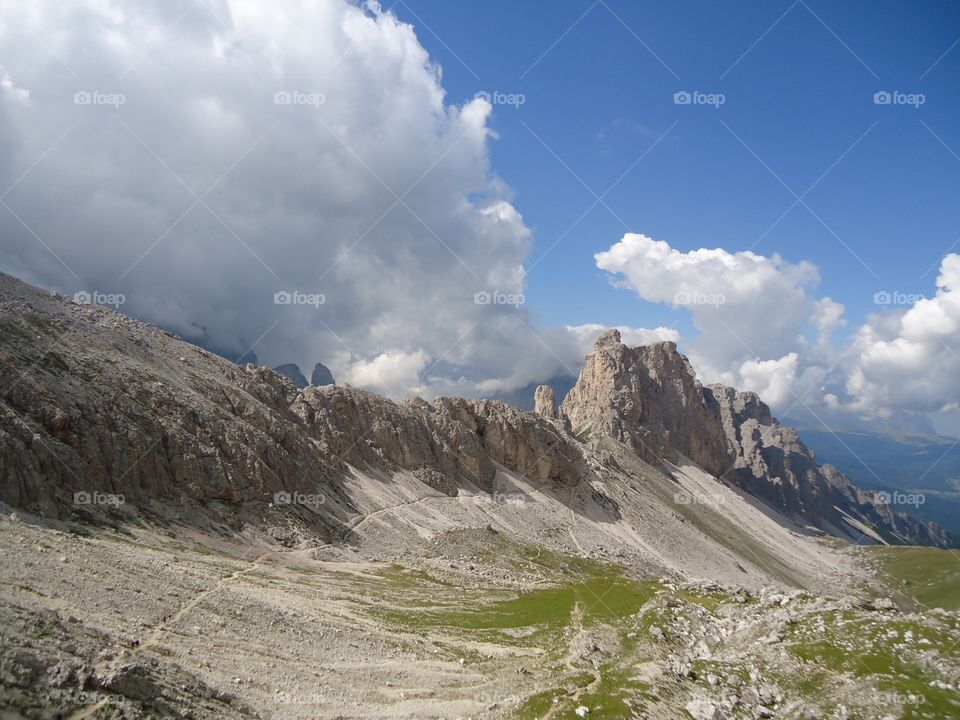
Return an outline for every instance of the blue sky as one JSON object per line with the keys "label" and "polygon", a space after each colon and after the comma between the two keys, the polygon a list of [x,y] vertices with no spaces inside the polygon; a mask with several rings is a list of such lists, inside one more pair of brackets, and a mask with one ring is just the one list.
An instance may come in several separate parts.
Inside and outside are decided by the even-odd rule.
{"label": "blue sky", "polygon": [[[443,83],[453,103],[482,91],[524,94],[523,106],[495,105],[492,125],[500,136],[491,150],[496,171],[516,192],[514,203],[534,232],[526,301],[545,323],[674,324],[687,336],[692,332],[687,313],[640,301],[630,292],[613,288],[591,258],[617,241],[627,228],[667,242],[681,251],[717,246],[814,262],[821,272],[820,292],[847,306],[848,332],[875,309],[872,295],[879,290],[932,294],[939,259],[960,237],[960,123],[960,47],[960,4],[948,2],[730,2],[635,3],[616,0],[553,3],[547,11],[532,12],[530,3],[405,0],[393,10],[416,27],[419,39],[443,69]],[[673,94],[681,90],[724,94],[721,107],[674,105]],[[924,94],[921,107],[875,105],[872,96],[882,90]],[[603,199],[571,231],[570,225],[644,153],[648,153]],[[796,200],[784,184],[800,196],[829,170],[803,200],[823,223],[800,203],[760,240],[761,236]]]}

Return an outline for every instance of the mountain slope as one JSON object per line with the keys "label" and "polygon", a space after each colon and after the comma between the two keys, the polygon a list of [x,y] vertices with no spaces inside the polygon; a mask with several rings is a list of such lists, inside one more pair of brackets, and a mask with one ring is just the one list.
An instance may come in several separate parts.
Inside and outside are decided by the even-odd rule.
{"label": "mountain slope", "polygon": [[[645,389],[635,400],[665,424],[662,429],[610,422],[623,436],[572,434],[548,390],[539,391],[536,415],[497,402],[446,398],[397,402],[352,387],[298,387],[273,370],[240,367],[111,310],[85,306],[0,275],[0,598],[0,715],[31,718],[63,717],[412,718],[465,717],[536,720],[582,716],[679,720],[696,718],[825,717],[841,704],[864,718],[887,713],[890,694],[922,691],[921,716],[948,717],[955,713],[957,616],[954,610],[921,612],[920,600],[897,596],[905,612],[875,596],[891,587],[883,574],[903,571],[888,555],[875,564],[792,514],[706,472],[713,453],[736,453],[725,430],[698,438],[700,421],[724,425],[719,399],[679,419],[669,413],[709,398],[668,346],[621,354],[665,361],[654,375],[624,379],[624,387]],[[767,420],[761,407],[734,393],[728,422],[744,431]],[[920,557],[951,583],[950,553],[927,548]],[[645,440],[670,453],[670,458],[636,452]],[[776,467],[763,444],[764,468]],[[659,404],[669,391],[683,399]],[[588,410],[603,421],[604,405]]]}
{"label": "mountain slope", "polygon": [[925,544],[946,547],[958,542],[936,524],[920,522],[879,502],[854,486],[832,466],[819,466],[794,429],[780,426],[756,395],[717,385],[703,388],[688,361],[670,341],[634,348],[622,344],[618,330],[610,330],[598,339],[593,353],[588,356],[578,382],[565,399],[561,409],[575,431],[607,434],[629,445],[649,463],[686,457],[714,476],[734,484],[763,499],[789,516],[803,519],[826,531],[855,539],[867,534],[884,542]]}
{"label": "mountain slope", "polygon": [[[815,452],[818,459],[835,465],[862,488],[889,493],[892,504],[897,507],[899,498],[906,501],[901,509],[917,517],[932,520],[954,534],[960,533],[960,446],[956,438],[907,430],[884,430],[846,428],[806,421],[785,418],[784,422],[798,428],[808,446]],[[918,496],[923,496],[923,502],[918,504]]]}
{"label": "mountain slope", "polygon": [[4,276],[0,285],[0,388],[0,501],[62,521],[148,518],[156,521],[186,523],[206,530],[291,543],[307,538],[375,549],[378,554],[422,546],[423,540],[455,527],[498,527],[523,542],[542,542],[560,551],[599,555],[619,552],[650,571],[759,587],[772,581],[809,587],[820,582],[824,549],[794,532],[800,528],[787,518],[762,515],[746,497],[716,486],[726,499],[715,507],[690,507],[676,498],[709,478],[694,467],[670,477],[611,440],[601,452],[568,434],[561,423],[496,402],[441,398],[430,404],[416,397],[400,404],[355,388],[329,386],[298,389],[279,373],[249,365],[242,368],[158,330],[107,309],[73,303]]}

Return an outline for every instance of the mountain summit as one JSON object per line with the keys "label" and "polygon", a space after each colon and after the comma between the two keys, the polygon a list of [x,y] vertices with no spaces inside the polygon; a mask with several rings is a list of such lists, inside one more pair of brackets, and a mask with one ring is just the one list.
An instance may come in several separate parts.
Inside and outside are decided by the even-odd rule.
{"label": "mountain summit", "polygon": [[937,524],[920,522],[882,502],[882,496],[862,492],[832,465],[820,466],[793,428],[781,426],[757,395],[721,385],[702,386],[687,358],[669,341],[631,348],[622,343],[619,331],[613,329],[599,336],[576,383],[560,409],[576,434],[601,433],[629,445],[644,461],[676,463],[688,458],[721,481],[733,484],[764,500],[791,517],[831,533],[859,541],[865,535],[876,541],[947,546],[954,541]]}

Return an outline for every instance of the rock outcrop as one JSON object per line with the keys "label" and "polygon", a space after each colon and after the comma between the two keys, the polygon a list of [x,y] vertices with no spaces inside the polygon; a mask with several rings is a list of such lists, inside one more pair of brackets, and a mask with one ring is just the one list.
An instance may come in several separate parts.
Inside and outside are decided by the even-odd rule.
{"label": "rock outcrop", "polygon": [[880,496],[860,490],[832,465],[817,465],[814,453],[805,446],[794,428],[781,426],[772,416],[769,408],[755,393],[738,391],[721,385],[712,385],[705,391],[709,403],[716,403],[727,439],[732,462],[726,478],[789,514],[798,515],[824,528],[845,528],[855,536],[861,532],[847,520],[858,520],[877,530],[886,541],[919,543],[949,546],[953,539],[935,523],[923,523],[881,501]]}
{"label": "rock outcrop", "polygon": [[728,455],[726,439],[713,410],[705,402],[703,389],[686,358],[678,352],[674,342],[660,342],[631,349],[621,342],[619,330],[606,331],[596,342],[594,352],[588,355],[578,381],[563,402],[562,412],[568,418],[575,433],[606,434],[629,445],[647,462],[658,463],[665,459],[676,460],[679,453],[691,459],[713,475],[720,475],[727,469]]}
{"label": "rock outcrop", "polygon": [[534,409],[537,415],[550,419],[558,419],[558,411],[556,399],[554,391],[552,387],[548,385],[540,385],[535,389],[534,402],[535,404]]}
{"label": "rock outcrop", "polygon": [[298,389],[302,389],[308,386],[308,381],[302,373],[298,365],[291,363],[280,365],[274,368],[274,371],[288,378]]}
{"label": "rock outcrop", "polygon": [[[868,497],[833,468],[819,466],[792,429],[780,427],[755,395],[699,384],[690,365],[671,342],[627,349],[615,331],[602,336],[558,414],[549,391],[538,393],[538,414],[522,411],[498,401],[439,398],[431,403],[415,398],[399,404],[373,393],[328,383],[302,388],[279,372],[248,364],[242,367],[148,325],[102,307],[79,304],[0,275],[0,501],[53,517],[90,516],[103,493],[157,516],[178,518],[190,513],[229,523],[242,509],[250,522],[278,492],[339,495],[353,468],[363,468],[385,480],[404,472],[445,493],[492,491],[497,470],[512,472],[551,491],[598,480],[590,466],[603,464],[581,440],[588,433],[613,435],[651,463],[687,457],[718,477],[743,488],[789,514],[838,534],[860,526],[889,540],[944,545],[955,541],[936,526],[919,523]],[[339,519],[317,510],[317,521],[332,533]]]}
{"label": "rock outcrop", "polygon": [[315,365],[311,375],[311,385],[318,386],[335,385],[335,381],[331,371],[324,365],[318,362]]}
{"label": "rock outcrop", "polygon": [[876,530],[884,541],[948,546],[957,542],[936,524],[921,522],[882,503],[854,486],[834,466],[819,466],[794,429],[780,426],[756,394],[718,385],[702,387],[688,361],[670,341],[633,348],[624,346],[616,329],[602,334],[587,359],[576,386],[568,394],[560,410],[577,434],[605,434],[625,443],[648,463],[679,462],[683,455],[722,481],[739,486],[790,516],[832,532],[859,538],[865,528]]}

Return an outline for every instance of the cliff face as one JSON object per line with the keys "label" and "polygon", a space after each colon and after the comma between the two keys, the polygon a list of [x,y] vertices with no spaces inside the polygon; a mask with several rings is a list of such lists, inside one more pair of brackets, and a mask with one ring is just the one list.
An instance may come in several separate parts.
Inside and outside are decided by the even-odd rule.
{"label": "cliff face", "polygon": [[623,345],[618,330],[609,330],[597,340],[594,352],[587,357],[578,382],[563,401],[562,410],[576,432],[585,431],[609,435],[629,445],[646,461],[657,463],[664,459],[675,460],[677,451],[688,457],[713,475],[720,475],[726,471],[729,458],[727,440],[712,408],[707,405],[702,387],[685,357],[678,352],[674,343],[664,342],[633,348]]}
{"label": "cliff face", "polygon": [[546,419],[494,402],[441,398],[431,405],[416,398],[400,405],[366,390],[330,385],[300,388],[278,372],[251,365],[240,367],[155,328],[105,308],[77,304],[0,274],[0,501],[59,517],[78,511],[74,493],[122,495],[126,502],[162,513],[180,503],[268,503],[277,492],[321,493],[332,491],[350,465],[374,468],[385,473],[407,471],[447,493],[464,486],[489,490],[498,465],[547,484],[576,485],[587,471],[581,446]]}
{"label": "cliff face", "polygon": [[620,334],[613,329],[600,337],[586,362],[577,384],[564,400],[561,410],[575,431],[607,434],[625,443],[648,462],[677,461],[682,454],[719,479],[737,485],[787,514],[831,531],[838,530],[858,537],[857,522],[877,529],[886,540],[946,546],[955,541],[938,526],[917,521],[862,492],[832,466],[819,466],[794,429],[780,426],[756,394],[718,385],[703,388],[686,358],[669,341],[630,349],[620,342]]}

